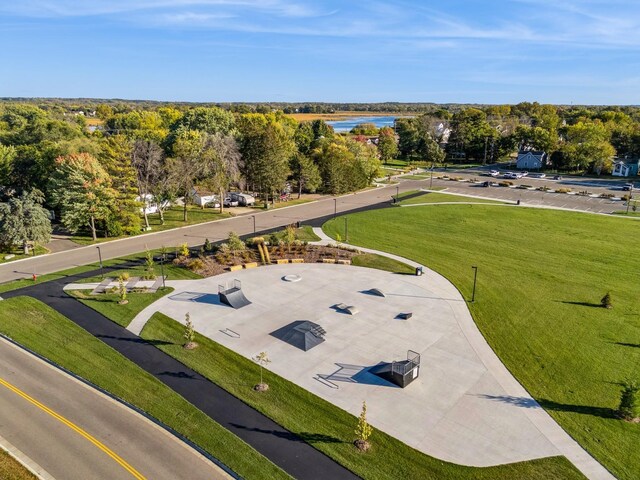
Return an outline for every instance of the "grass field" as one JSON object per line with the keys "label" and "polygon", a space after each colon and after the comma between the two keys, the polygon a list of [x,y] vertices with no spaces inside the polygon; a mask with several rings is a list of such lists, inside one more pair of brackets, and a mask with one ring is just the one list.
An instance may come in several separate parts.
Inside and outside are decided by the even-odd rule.
{"label": "grass field", "polygon": [[371,253],[363,253],[352,258],[352,265],[388,271],[394,273],[402,273],[411,274],[415,272],[414,268],[406,264],[391,258]]}
{"label": "grass field", "polygon": [[[386,209],[349,215],[349,243],[391,252],[425,264],[450,279],[466,298],[470,298],[473,281],[472,265],[478,266],[478,283],[475,303],[469,306],[475,320],[487,340],[505,364],[524,386],[575,439],[619,478],[632,480],[640,477],[640,426],[616,419],[622,380],[640,378],[640,315],[638,269],[632,240],[640,236],[640,224],[619,218],[558,211],[521,208],[497,208],[481,205],[440,205],[436,207]],[[331,236],[342,232],[342,218],[326,222],[324,229]],[[614,309],[600,308],[599,301],[608,290],[612,293]]]}
{"label": "grass field", "polygon": [[37,477],[34,475],[4,450],[0,447],[0,479],[7,480],[36,480]]}
{"label": "grass field", "polygon": [[463,203],[476,203],[499,204],[504,204],[504,202],[456,195],[443,193],[431,192],[426,192],[421,195],[410,198],[402,199],[410,194],[418,193],[415,191],[411,192],[404,192],[400,194],[400,200],[399,205],[413,205],[427,203],[444,203],[448,202]]}
{"label": "grass field", "polygon": [[290,477],[247,444],[212,420],[168,387],[90,334],[50,308],[36,300],[26,297],[17,297],[0,302],[0,332],[48,359],[146,412],[191,440],[247,479],[284,479]]}
{"label": "grass field", "polygon": [[255,363],[237,354],[206,337],[196,334],[197,349],[188,351],[180,346],[185,327],[161,313],[156,313],[145,326],[141,334],[143,338],[158,342],[158,347],[219,385],[237,397],[273,419],[365,479],[385,480],[390,479],[436,479],[440,480],[457,479],[575,479],[583,477],[563,457],[557,457],[529,462],[482,469],[459,466],[444,462],[425,455],[381,432],[375,431],[371,439],[373,446],[371,451],[366,454],[359,453],[352,444],[356,419],[352,415],[275,374],[265,371],[264,380],[270,387],[267,392],[257,393],[252,388],[260,379],[259,368]]}
{"label": "grass field", "polygon": [[84,304],[120,325],[126,328],[136,315],[149,305],[160,298],[172,292],[173,288],[168,287],[158,289],[157,293],[129,293],[127,296],[128,303],[123,305],[118,303],[120,297],[117,293],[111,294],[104,294],[93,296],[89,296],[90,290],[76,290],[66,291],[66,293],[74,297]]}
{"label": "grass field", "polygon": [[[186,222],[183,221],[183,208],[178,206],[168,208],[164,215],[165,222],[162,226],[158,214],[152,214],[148,216],[150,225],[152,230],[148,232],[141,232],[140,235],[182,227],[186,226],[218,220],[230,217],[232,214],[226,209],[221,215],[218,209],[214,208],[207,208],[203,209],[196,206],[188,206],[188,217]],[[83,235],[77,235],[72,237],[73,241],[79,244],[86,245],[110,241],[119,238],[127,238],[125,237],[113,237],[105,238],[99,237],[95,243],[91,236]]]}

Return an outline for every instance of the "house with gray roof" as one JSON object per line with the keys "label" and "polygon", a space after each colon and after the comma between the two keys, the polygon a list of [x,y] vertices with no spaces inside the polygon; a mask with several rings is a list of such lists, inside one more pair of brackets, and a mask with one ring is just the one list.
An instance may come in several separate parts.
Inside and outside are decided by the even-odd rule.
{"label": "house with gray roof", "polygon": [[543,151],[523,150],[519,150],[516,165],[517,169],[528,170],[539,170],[547,166],[549,162],[547,153]]}

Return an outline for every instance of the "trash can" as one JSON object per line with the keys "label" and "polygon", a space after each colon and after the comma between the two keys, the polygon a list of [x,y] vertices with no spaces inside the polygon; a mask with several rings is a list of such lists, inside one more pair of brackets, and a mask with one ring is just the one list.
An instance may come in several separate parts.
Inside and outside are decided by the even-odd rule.
{"label": "trash can", "polygon": [[423,267],[416,267],[415,272],[416,276],[422,276],[423,274]]}
{"label": "trash can", "polygon": [[517,205],[520,205],[520,199],[517,200]]}

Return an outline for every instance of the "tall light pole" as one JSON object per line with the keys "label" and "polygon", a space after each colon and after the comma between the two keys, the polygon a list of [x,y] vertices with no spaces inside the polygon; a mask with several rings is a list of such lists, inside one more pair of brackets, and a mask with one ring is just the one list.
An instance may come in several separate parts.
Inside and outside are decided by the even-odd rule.
{"label": "tall light pole", "polygon": [[477,276],[477,272],[478,268],[479,267],[475,266],[470,267],[474,270],[474,280],[473,285],[472,298],[471,302],[474,303],[475,301],[476,284]]}
{"label": "tall light pole", "polygon": [[430,184],[429,188],[430,190],[432,189],[433,177],[434,164],[432,161],[431,171],[430,180]]}
{"label": "tall light pole", "polygon": [[337,200],[338,199],[334,198],[334,219],[337,215]]}
{"label": "tall light pole", "polygon": [[400,202],[399,201],[399,185],[396,185],[396,191],[397,189],[396,198],[396,203]]}
{"label": "tall light pole", "polygon": [[346,216],[344,217],[345,225],[345,243],[348,243],[348,217]]}
{"label": "tall light pole", "polygon": [[103,264],[102,259],[100,246],[96,246],[97,250],[98,250],[99,258],[100,271],[101,279],[103,279],[104,278],[103,273]]}
{"label": "tall light pole", "polygon": [[166,288],[165,282],[164,265],[165,260],[166,250],[164,246],[162,246],[161,253],[161,271],[163,286],[163,288]]}
{"label": "tall light pole", "polygon": [[256,222],[255,215],[252,215],[251,217],[253,221],[253,232],[255,236],[256,233]]}

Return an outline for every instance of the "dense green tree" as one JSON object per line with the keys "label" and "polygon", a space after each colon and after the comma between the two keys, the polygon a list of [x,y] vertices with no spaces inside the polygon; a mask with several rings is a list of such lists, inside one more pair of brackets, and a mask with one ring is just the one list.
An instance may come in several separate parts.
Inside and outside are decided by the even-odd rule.
{"label": "dense green tree", "polygon": [[588,168],[598,174],[603,173],[610,173],[612,165],[612,159],[615,154],[615,150],[609,142],[609,134],[604,126],[601,122],[578,122],[577,124],[569,126],[564,129],[565,141],[561,149],[565,168],[572,168],[578,170],[582,168]]}
{"label": "dense green tree", "polygon": [[455,155],[464,154],[465,159],[481,159],[486,160],[490,144],[498,140],[500,136],[499,132],[488,123],[484,112],[475,108],[468,108],[454,114],[451,124],[451,134],[449,138],[448,147],[449,153]]}
{"label": "dense green tree", "polygon": [[233,114],[226,110],[216,107],[196,107],[185,112],[172,126],[172,130],[176,131],[185,130],[197,130],[212,134],[218,133],[226,135],[235,133],[235,118]]}
{"label": "dense green tree", "polygon": [[132,148],[132,143],[125,135],[112,135],[102,140],[99,158],[101,164],[106,171],[110,178],[112,187],[116,193],[110,214],[105,221],[105,232],[110,236],[131,235],[139,233],[141,229],[140,213],[141,203],[137,198],[139,194],[137,180],[137,172],[131,162]]}
{"label": "dense green tree", "polygon": [[94,241],[98,239],[96,221],[106,221],[111,211],[113,202],[117,194],[111,186],[111,181],[109,176],[96,158],[86,153],[63,156],[57,159],[55,168],[50,183],[50,193],[52,204],[60,209],[62,224],[72,233],[76,233],[84,228],[89,228]]}
{"label": "dense green tree", "polygon": [[300,198],[303,190],[313,193],[321,186],[321,177],[317,166],[313,161],[313,160],[299,152],[292,157],[290,167],[293,179],[296,183],[298,188],[298,198]]}
{"label": "dense green tree", "polygon": [[16,149],[12,146],[5,146],[0,144],[0,191],[0,196],[8,189],[12,186],[13,180],[14,163],[16,156]]}
{"label": "dense green tree", "polygon": [[244,163],[243,173],[248,184],[255,190],[261,192],[266,203],[270,197],[275,200],[275,195],[283,189],[289,174],[289,162],[295,151],[294,137],[296,128],[295,122],[285,117],[274,114],[247,114],[240,117],[238,124],[240,135],[239,144]]}
{"label": "dense green tree", "polygon": [[378,134],[378,129],[374,123],[367,122],[365,123],[361,123],[352,128],[350,132],[351,134],[358,135],[373,136]]}
{"label": "dense green tree", "polygon": [[19,197],[11,197],[5,202],[0,204],[0,248],[9,250],[16,246],[22,246],[25,255],[29,253],[29,245],[44,244],[49,242],[52,229],[49,217],[49,212],[41,206],[44,202],[44,195],[39,190],[33,190],[29,192],[23,192]]}

